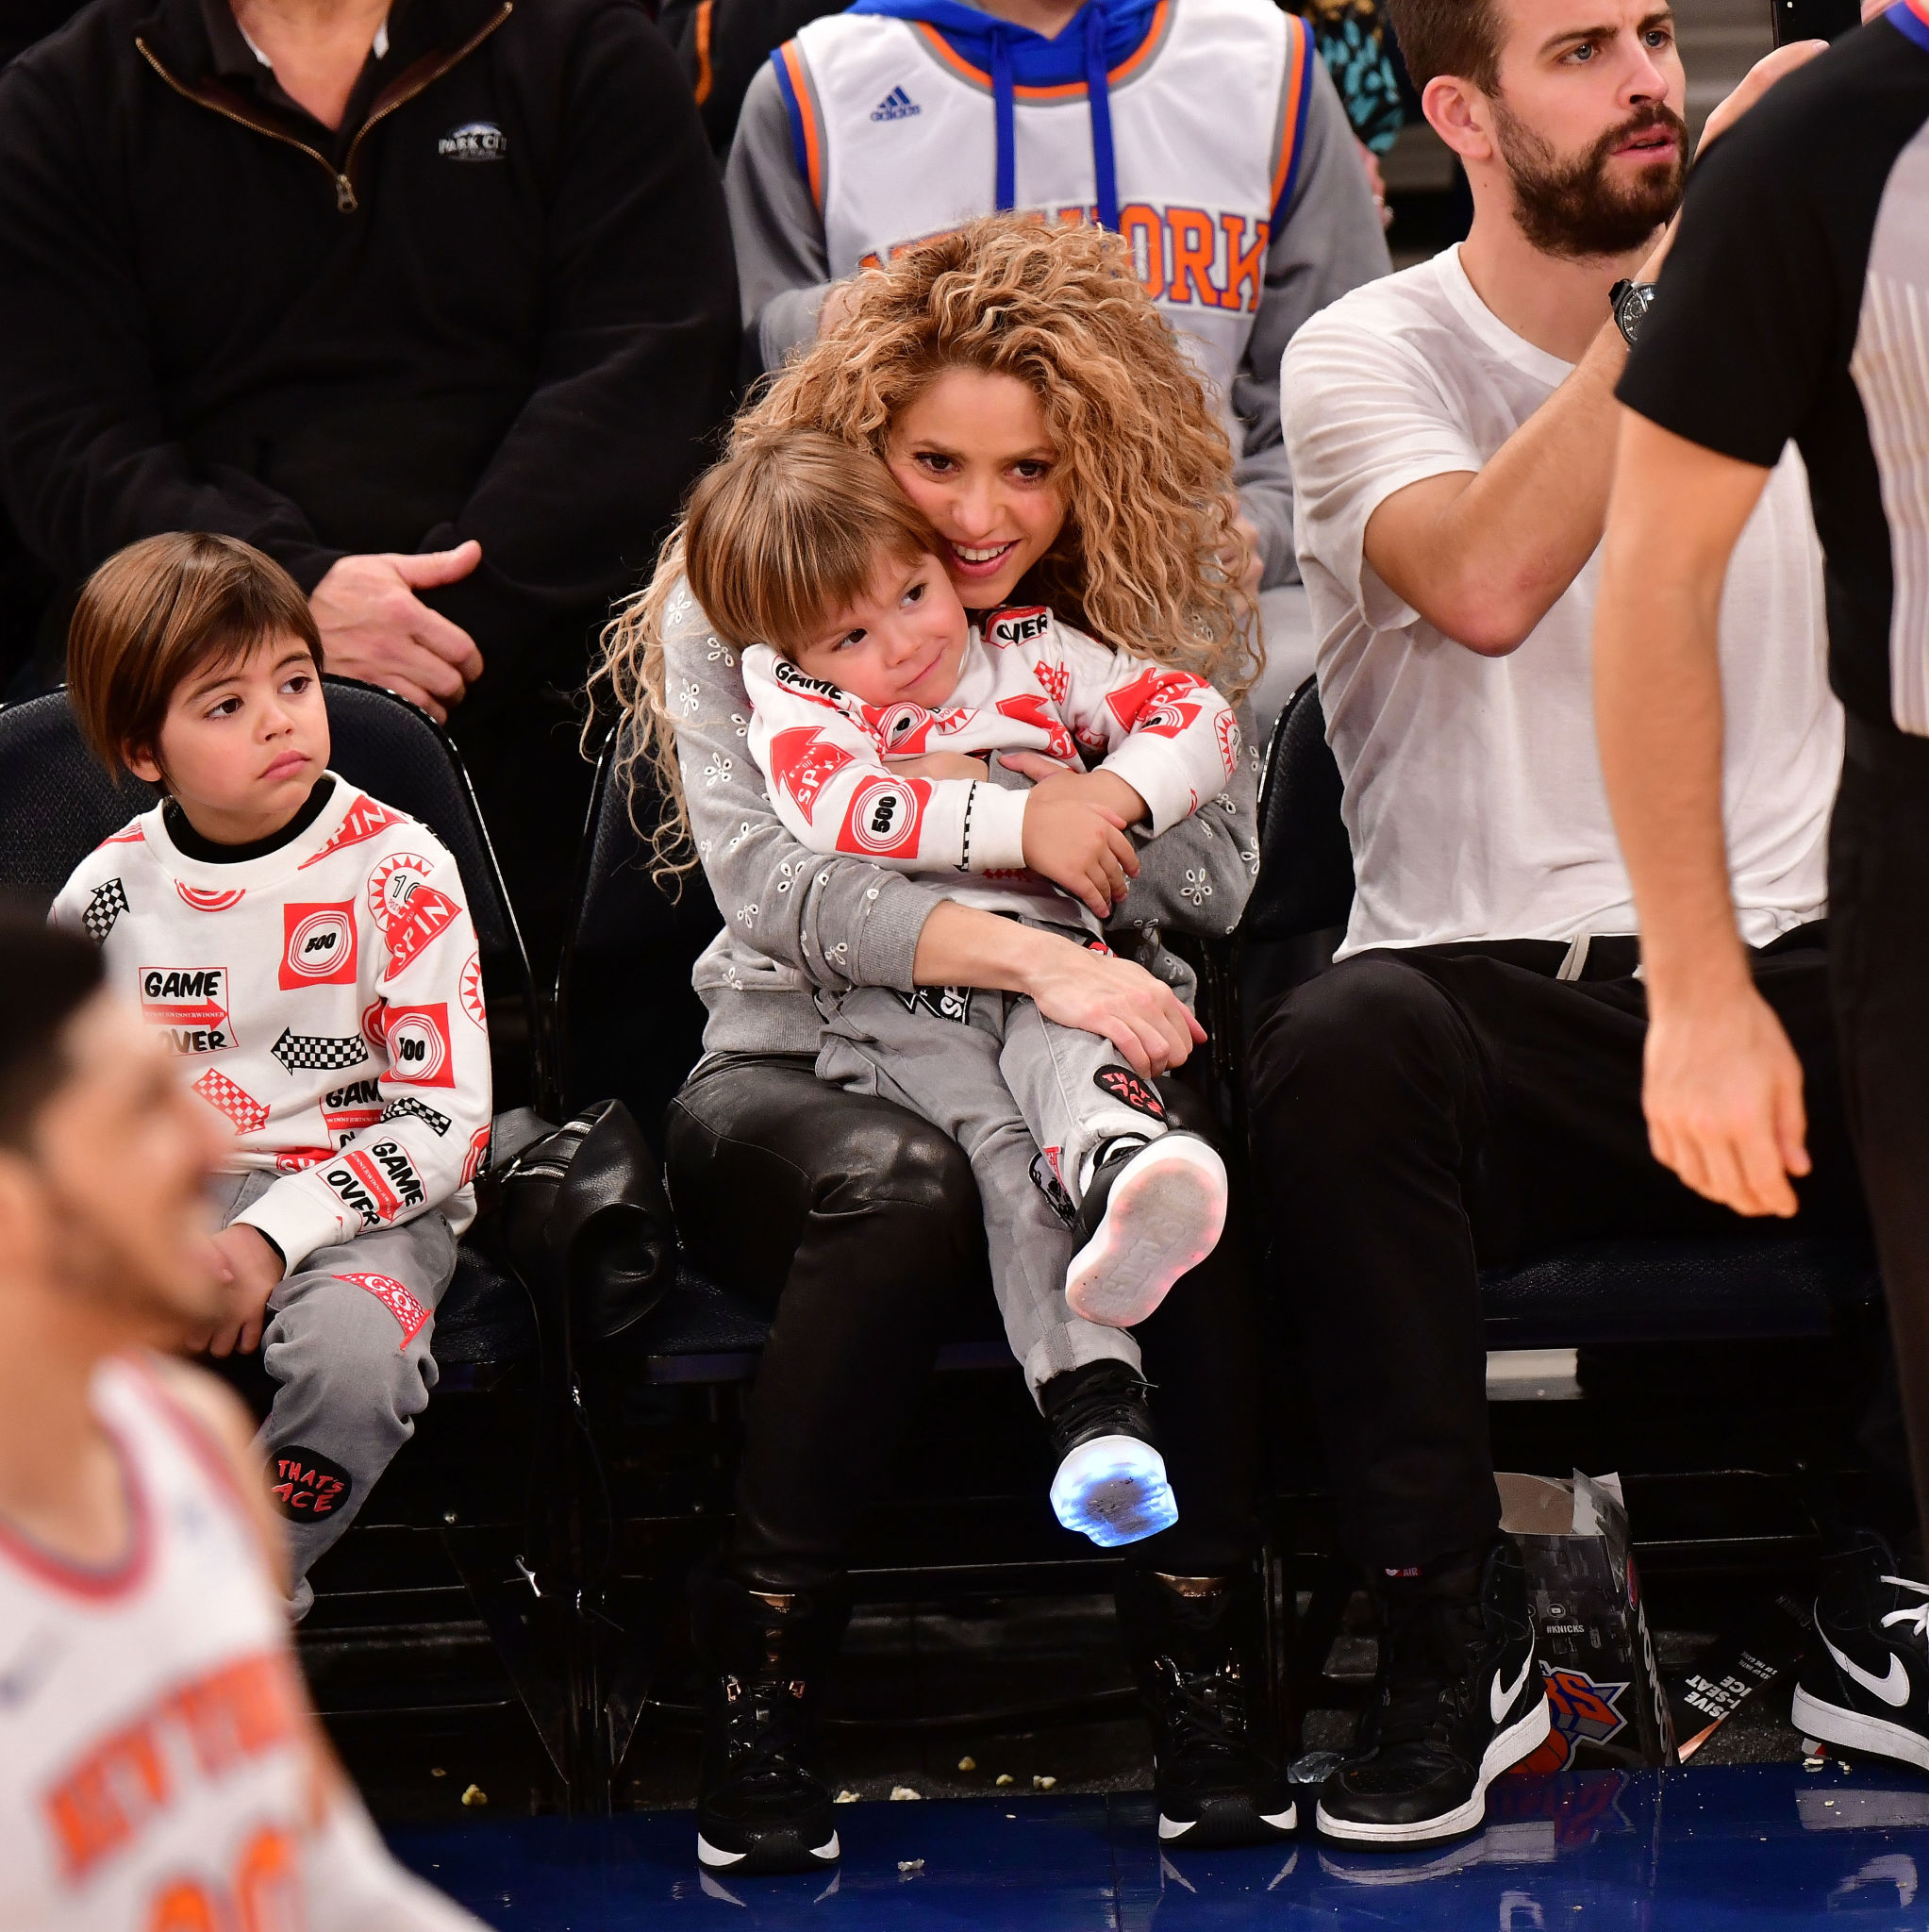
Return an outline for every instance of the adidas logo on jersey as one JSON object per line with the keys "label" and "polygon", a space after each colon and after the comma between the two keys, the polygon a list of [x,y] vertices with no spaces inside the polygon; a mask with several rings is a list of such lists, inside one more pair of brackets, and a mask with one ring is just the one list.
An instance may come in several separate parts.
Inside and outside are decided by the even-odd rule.
{"label": "adidas logo on jersey", "polygon": [[872,110],[870,118],[874,122],[895,121],[918,115],[922,112],[921,107],[910,99],[902,85],[896,87]]}

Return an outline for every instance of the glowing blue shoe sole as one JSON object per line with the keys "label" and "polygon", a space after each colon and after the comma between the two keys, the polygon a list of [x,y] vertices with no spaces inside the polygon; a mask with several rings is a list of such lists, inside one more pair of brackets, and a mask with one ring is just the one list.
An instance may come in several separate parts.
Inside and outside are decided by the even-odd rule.
{"label": "glowing blue shoe sole", "polygon": [[1150,1444],[1128,1435],[1106,1435],[1080,1443],[1065,1456],[1051,1485],[1050,1499],[1057,1521],[1067,1528],[1083,1534],[1103,1549],[1140,1541],[1173,1525],[1179,1515],[1161,1456]]}

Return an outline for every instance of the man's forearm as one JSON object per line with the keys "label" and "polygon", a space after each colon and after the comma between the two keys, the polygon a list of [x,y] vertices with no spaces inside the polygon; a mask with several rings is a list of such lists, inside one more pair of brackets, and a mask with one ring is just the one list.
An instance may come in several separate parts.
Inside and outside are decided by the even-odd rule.
{"label": "man's forearm", "polygon": [[1605,779],[1637,901],[1650,997],[1658,1006],[1688,1007],[1730,996],[1747,977],[1746,958],[1733,913],[1722,814],[1722,710],[1719,624],[1727,562],[1767,475],[1684,441],[1629,413],[1621,438],[1621,468],[1608,525],[1594,644],[1597,720]]}
{"label": "man's forearm", "polygon": [[1625,360],[1625,347],[1611,323],[1603,329],[1570,376],[1478,472],[1467,477],[1434,477],[1394,493],[1374,512],[1366,531],[1366,558],[1379,575],[1438,630],[1483,655],[1505,655],[1522,643],[1584,567],[1601,541],[1614,465],[1615,386]]}

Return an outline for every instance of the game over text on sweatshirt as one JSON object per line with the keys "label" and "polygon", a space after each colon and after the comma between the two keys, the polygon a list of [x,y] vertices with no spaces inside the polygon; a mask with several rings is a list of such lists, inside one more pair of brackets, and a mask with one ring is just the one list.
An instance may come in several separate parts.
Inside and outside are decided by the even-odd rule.
{"label": "game over text on sweatshirt", "polygon": [[456,860],[427,828],[336,777],[328,805],[304,832],[270,854],[219,864],[192,858],[174,842],[158,805],[104,841],[74,873],[52,907],[52,923],[95,940],[109,981],[191,1063],[191,1090],[229,1123],[236,1138],[224,1169],[274,1171],[284,1176],[239,1217],[275,1241],[291,1274],[312,1252],[440,1208],[458,1232],[474,1215],[471,1183],[487,1159],[491,1124],[491,1068],[479,955]]}

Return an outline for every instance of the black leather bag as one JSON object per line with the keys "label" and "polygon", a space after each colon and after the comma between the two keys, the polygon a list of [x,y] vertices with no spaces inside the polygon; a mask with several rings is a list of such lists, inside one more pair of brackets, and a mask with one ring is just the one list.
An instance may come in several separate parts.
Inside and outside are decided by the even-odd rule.
{"label": "black leather bag", "polygon": [[498,1176],[504,1244],[510,1262],[530,1287],[569,1296],[583,1338],[607,1341],[633,1325],[656,1307],[674,1277],[674,1230],[658,1162],[626,1107],[609,1099],[593,1105],[518,1152]]}

